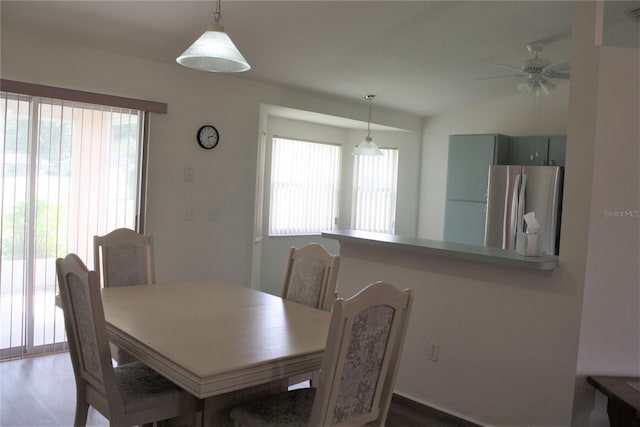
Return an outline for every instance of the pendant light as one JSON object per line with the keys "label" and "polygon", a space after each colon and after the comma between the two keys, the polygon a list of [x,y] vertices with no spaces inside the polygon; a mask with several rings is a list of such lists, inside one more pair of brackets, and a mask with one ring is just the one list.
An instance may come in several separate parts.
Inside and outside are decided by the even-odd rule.
{"label": "pendant light", "polygon": [[352,154],[355,155],[367,155],[378,156],[383,154],[379,147],[376,145],[371,136],[370,128],[371,122],[372,102],[376,95],[366,95],[365,100],[369,101],[369,113],[367,130],[367,134],[364,140],[359,144],[355,148]]}
{"label": "pendant light", "polygon": [[227,73],[248,71],[251,67],[236,47],[219,22],[221,17],[221,9],[220,0],[217,0],[217,4],[216,11],[213,13],[214,21],[202,35],[186,50],[175,60],[180,64],[187,67],[212,72],[220,72]]}

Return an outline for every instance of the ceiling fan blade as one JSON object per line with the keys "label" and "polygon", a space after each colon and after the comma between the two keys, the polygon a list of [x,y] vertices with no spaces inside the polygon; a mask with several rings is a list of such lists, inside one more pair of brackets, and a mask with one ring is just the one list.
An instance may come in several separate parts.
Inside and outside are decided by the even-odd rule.
{"label": "ceiling fan blade", "polygon": [[566,70],[566,69],[570,68],[570,60],[563,60],[565,61],[558,62],[545,67],[545,69],[548,69],[556,71]]}
{"label": "ceiling fan blade", "polygon": [[481,80],[496,79],[503,78],[514,77],[513,73],[508,75],[505,75],[493,76],[476,78],[476,80]]}
{"label": "ceiling fan blade", "polygon": [[552,72],[544,75],[546,76],[544,77],[555,79],[562,79],[569,80],[570,78],[570,74],[568,73],[560,73]]}
{"label": "ceiling fan blade", "polygon": [[497,64],[497,65],[511,69],[519,71],[519,72],[522,71],[520,67],[510,66],[512,65],[501,64]]}
{"label": "ceiling fan blade", "polygon": [[497,78],[509,78],[507,77],[514,78],[530,77],[526,74],[507,74],[509,75],[505,75],[493,76],[476,78],[476,80],[499,79]]}

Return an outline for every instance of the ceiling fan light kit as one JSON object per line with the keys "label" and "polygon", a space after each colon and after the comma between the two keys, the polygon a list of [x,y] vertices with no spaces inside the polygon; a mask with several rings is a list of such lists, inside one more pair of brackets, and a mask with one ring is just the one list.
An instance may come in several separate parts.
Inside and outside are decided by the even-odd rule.
{"label": "ceiling fan light kit", "polygon": [[251,68],[246,60],[229,37],[220,23],[221,11],[220,0],[218,0],[216,11],[213,13],[214,21],[202,35],[186,50],[175,60],[180,64],[187,67],[204,71],[230,73],[247,71]]}
{"label": "ceiling fan light kit", "polygon": [[542,91],[546,95],[550,94],[557,86],[556,84],[549,80],[544,78],[537,79],[532,79],[528,81],[524,82],[518,83],[517,88],[519,92],[527,94],[531,94],[539,96]]}

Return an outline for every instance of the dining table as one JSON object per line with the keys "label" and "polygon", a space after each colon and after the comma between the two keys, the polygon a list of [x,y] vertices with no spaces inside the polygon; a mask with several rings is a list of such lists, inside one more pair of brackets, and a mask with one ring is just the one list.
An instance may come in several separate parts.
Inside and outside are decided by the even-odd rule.
{"label": "dining table", "polygon": [[101,292],[109,340],[195,396],[203,400],[202,426],[218,426],[233,425],[228,413],[235,405],[287,390],[290,377],[318,370],[321,366],[330,320],[330,313],[286,300],[270,294],[217,280],[206,280],[193,282],[101,288]]}
{"label": "dining table", "polygon": [[640,377],[624,376],[591,375],[587,377],[587,382],[607,397],[607,412],[610,427],[640,427]]}

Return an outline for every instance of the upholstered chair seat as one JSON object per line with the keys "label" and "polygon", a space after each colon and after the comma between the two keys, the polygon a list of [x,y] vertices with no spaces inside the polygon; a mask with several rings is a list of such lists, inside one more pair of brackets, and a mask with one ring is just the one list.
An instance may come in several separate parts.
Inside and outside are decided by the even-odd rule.
{"label": "upholstered chair seat", "polygon": [[187,404],[194,398],[181,388],[146,365],[140,362],[135,362],[123,365],[114,368],[114,372],[118,389],[122,397],[125,412],[130,413],[148,411],[152,411],[159,407],[164,407]]}
{"label": "upholstered chair seat", "polygon": [[233,417],[237,426],[272,427],[305,427],[309,425],[310,418],[316,392],[316,388],[302,388],[261,400],[249,403],[233,410]]}

